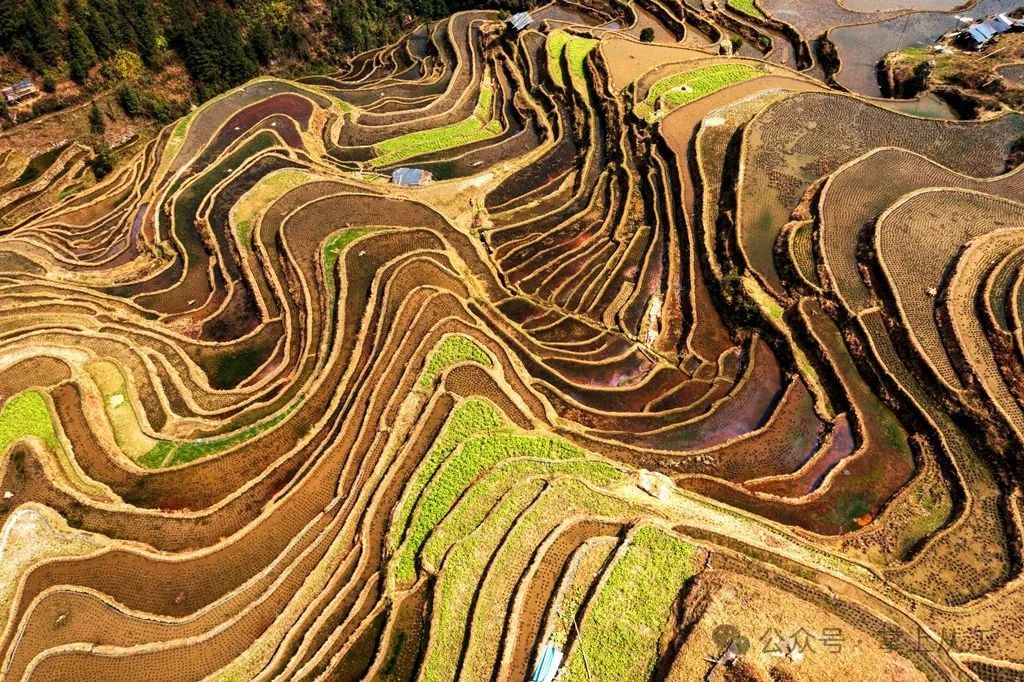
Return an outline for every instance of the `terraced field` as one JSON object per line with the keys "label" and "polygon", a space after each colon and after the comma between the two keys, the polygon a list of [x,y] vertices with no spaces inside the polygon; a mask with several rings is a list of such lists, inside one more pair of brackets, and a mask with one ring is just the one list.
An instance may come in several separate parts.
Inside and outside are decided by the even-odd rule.
{"label": "terraced field", "polygon": [[[1024,172],[1017,169],[1024,115],[1007,111],[979,121],[923,120],[835,87],[835,74],[816,69],[810,45],[832,27],[881,25],[918,12],[901,3],[876,13],[871,2],[734,1],[709,7],[667,3],[547,5],[518,33],[492,11],[466,11],[416,29],[397,43],[358,55],[333,73],[291,81],[264,77],[222,95],[125,152],[105,180],[94,180],[86,148],[71,143],[27,159],[12,132],[0,140],[0,678],[15,680],[524,680],[556,650],[560,680],[1024,680]],[[430,171],[424,185],[391,183],[399,166]],[[719,55],[717,41],[734,33],[748,38],[738,56]],[[655,44],[640,43],[640,29],[657,27]],[[945,17],[950,8],[937,0],[922,8]]]}

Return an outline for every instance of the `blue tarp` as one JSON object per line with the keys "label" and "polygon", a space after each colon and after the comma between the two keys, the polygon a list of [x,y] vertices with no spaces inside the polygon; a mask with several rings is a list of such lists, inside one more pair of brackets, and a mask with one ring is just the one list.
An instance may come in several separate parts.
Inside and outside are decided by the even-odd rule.
{"label": "blue tarp", "polygon": [[537,663],[536,667],[531,678],[531,682],[551,682],[557,673],[564,654],[553,644],[548,644]]}

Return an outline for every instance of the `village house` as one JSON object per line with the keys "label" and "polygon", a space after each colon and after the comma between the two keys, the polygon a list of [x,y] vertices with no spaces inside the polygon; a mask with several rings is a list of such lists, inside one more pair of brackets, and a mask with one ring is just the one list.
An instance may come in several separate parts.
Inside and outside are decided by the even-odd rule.
{"label": "village house", "polygon": [[38,94],[38,88],[33,84],[31,80],[24,79],[8,87],[0,89],[4,96],[6,104],[10,106],[16,105],[23,100],[34,96]]}

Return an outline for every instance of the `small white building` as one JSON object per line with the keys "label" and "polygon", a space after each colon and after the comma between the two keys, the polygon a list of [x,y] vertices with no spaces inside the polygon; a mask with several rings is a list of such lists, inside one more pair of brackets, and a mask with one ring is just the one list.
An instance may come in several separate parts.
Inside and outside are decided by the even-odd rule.
{"label": "small white building", "polygon": [[405,168],[399,168],[392,172],[392,183],[399,186],[421,186],[429,184],[432,180],[432,173],[423,169]]}
{"label": "small white building", "polygon": [[1012,20],[1007,14],[999,14],[972,24],[965,29],[961,34],[962,39],[971,47],[979,49],[985,46],[996,36],[1016,28],[1024,27],[1024,22]]}
{"label": "small white building", "polygon": [[533,24],[535,21],[529,12],[523,11],[513,15],[506,20],[506,23],[510,25],[518,32]]}
{"label": "small white building", "polygon": [[1,90],[8,105],[14,105],[27,98],[38,94],[38,90],[34,84],[29,79],[25,79]]}

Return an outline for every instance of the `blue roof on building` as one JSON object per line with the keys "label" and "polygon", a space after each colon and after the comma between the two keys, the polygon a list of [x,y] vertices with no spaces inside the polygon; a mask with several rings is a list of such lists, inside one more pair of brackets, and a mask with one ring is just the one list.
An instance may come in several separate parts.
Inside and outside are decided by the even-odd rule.
{"label": "blue roof on building", "polygon": [[1007,30],[1015,25],[1013,20],[1009,18],[1006,14],[1000,14],[993,17],[992,21],[1002,29],[1003,32]]}
{"label": "blue roof on building", "polygon": [[406,168],[399,168],[392,172],[392,180],[395,184],[402,185],[419,185],[423,179],[424,172],[422,169]]}
{"label": "blue roof on building", "polygon": [[988,36],[976,26],[968,29],[967,32],[974,41],[978,43],[983,43],[987,41],[990,36]]}
{"label": "blue roof on building", "polygon": [[529,12],[523,11],[511,16],[507,21],[510,24],[518,31],[535,22]]}

